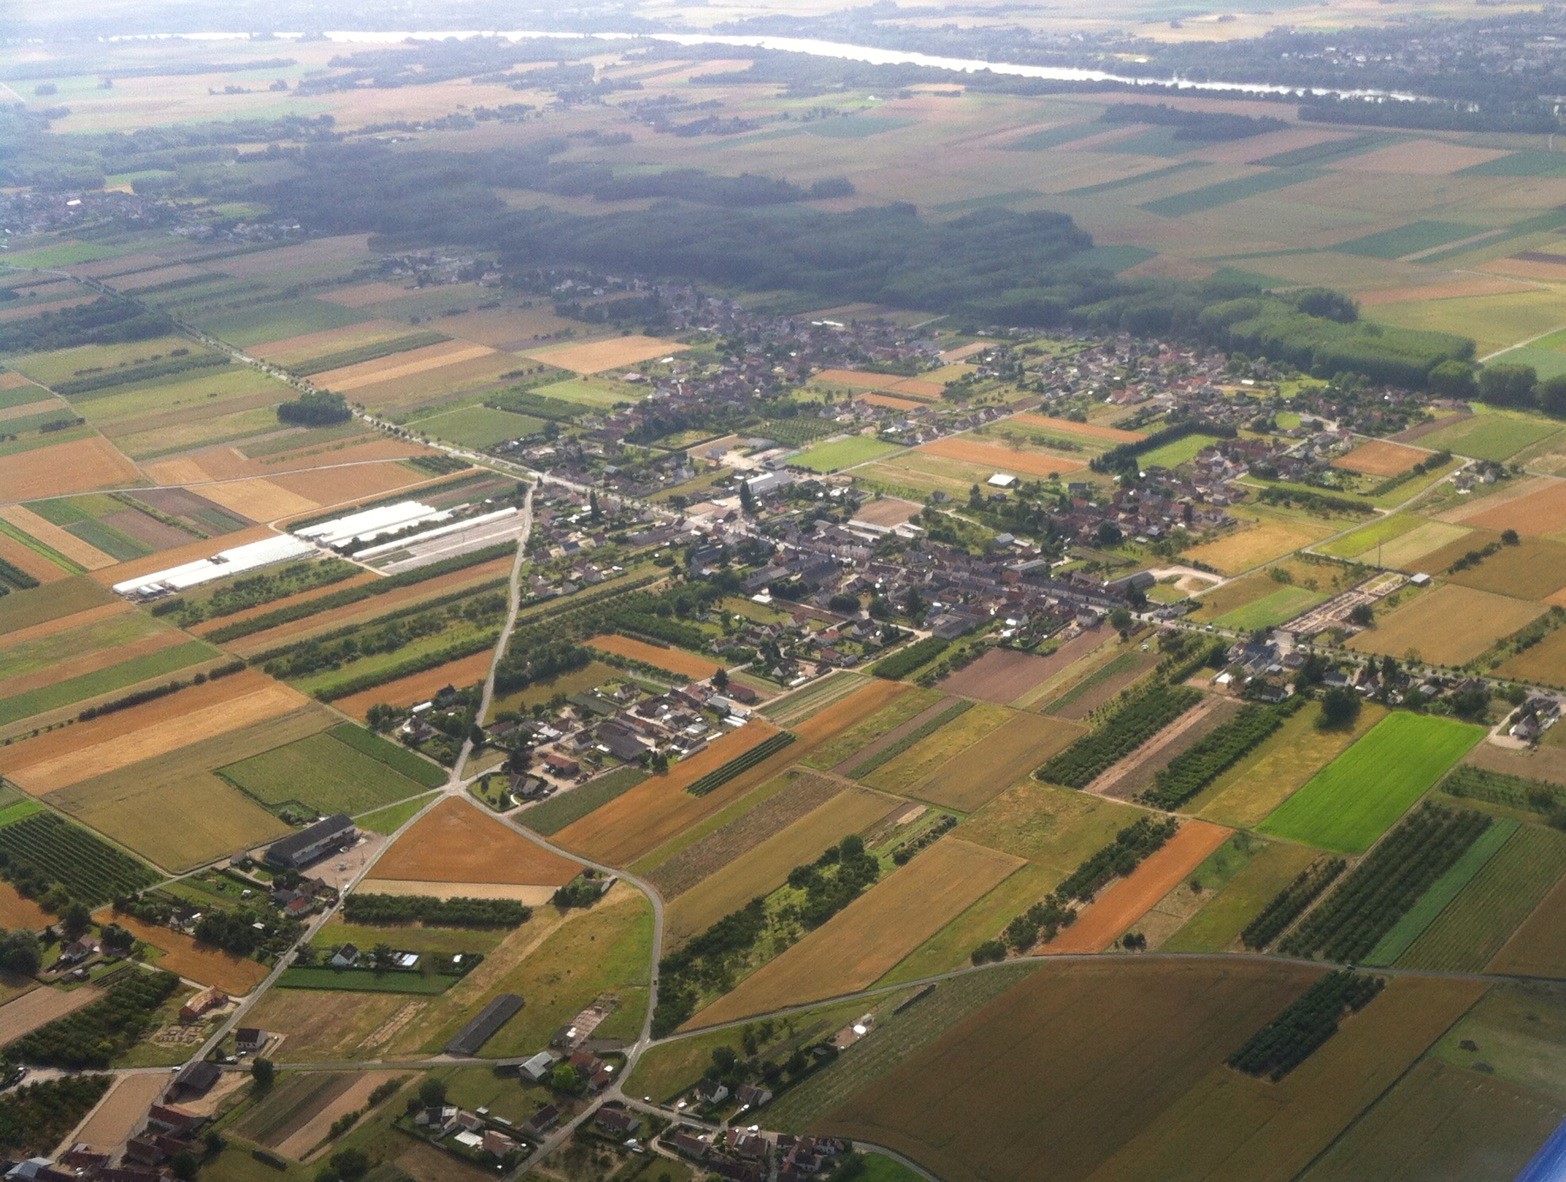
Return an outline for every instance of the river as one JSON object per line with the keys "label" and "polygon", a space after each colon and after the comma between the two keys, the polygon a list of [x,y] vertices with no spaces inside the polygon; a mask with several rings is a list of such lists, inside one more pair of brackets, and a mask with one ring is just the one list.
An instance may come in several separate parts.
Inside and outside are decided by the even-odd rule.
{"label": "river", "polygon": [[[749,36],[661,33],[634,34],[616,33],[579,34],[522,30],[366,31],[335,30],[323,34],[329,41],[346,44],[390,45],[412,40],[464,39],[485,36],[516,40],[588,37],[620,41],[644,39],[688,46],[720,45],[741,48],[758,48],[881,65],[912,65],[965,73],[982,73],[1059,81],[1178,87],[1189,91],[1266,95],[1299,94],[1302,89],[1262,83],[1133,77],[1095,70],[954,58],[813,39],[763,35]],[[1327,88],[1310,88],[1309,94],[1319,96],[1422,101],[1424,96],[1370,89]],[[213,32],[207,33],[130,35],[106,38],[111,41],[182,39],[197,41],[228,41],[249,39],[246,33]],[[278,33],[279,40],[300,39],[301,33]]]}

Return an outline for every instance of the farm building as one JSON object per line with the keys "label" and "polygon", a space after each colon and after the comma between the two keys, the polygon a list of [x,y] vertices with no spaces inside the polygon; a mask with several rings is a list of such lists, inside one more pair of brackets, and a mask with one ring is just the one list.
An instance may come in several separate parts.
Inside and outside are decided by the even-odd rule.
{"label": "farm building", "polygon": [[150,600],[177,593],[205,583],[315,554],[317,550],[312,544],[293,537],[279,536],[224,550],[210,557],[117,583],[112,588],[115,593],[136,600]]}
{"label": "farm building", "polygon": [[180,1011],[180,1021],[186,1023],[194,1022],[209,1011],[227,1004],[230,999],[225,992],[214,986],[209,987],[194,995],[185,1002]]}
{"label": "farm building", "polygon": [[493,998],[446,1046],[446,1053],[467,1056],[474,1055],[509,1019],[522,1009],[524,1003],[523,998],[516,994],[502,993]]}
{"label": "farm building", "polygon": [[284,838],[267,848],[264,861],[275,867],[287,869],[299,869],[317,859],[329,849],[352,840],[356,834],[355,826],[347,814],[336,814]]}
{"label": "farm building", "polygon": [[1018,485],[1019,481],[1018,476],[1002,473],[995,473],[986,481],[989,486],[999,489],[1011,489]]}

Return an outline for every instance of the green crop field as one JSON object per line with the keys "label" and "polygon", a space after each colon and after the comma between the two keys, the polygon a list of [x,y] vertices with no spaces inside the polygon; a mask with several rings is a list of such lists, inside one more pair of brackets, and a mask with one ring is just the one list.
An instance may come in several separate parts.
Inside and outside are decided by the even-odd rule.
{"label": "green crop field", "polygon": [[1394,259],[1471,237],[1482,232],[1484,228],[1468,224],[1422,220],[1389,230],[1379,232],[1339,244],[1334,249],[1342,252],[1386,259]]}
{"label": "green crop field", "polygon": [[1495,822],[1426,892],[1365,958],[1366,963],[1377,965],[1391,964],[1397,961],[1414,941],[1422,934],[1509,840],[1519,827],[1519,823],[1511,819],[1500,819]]}
{"label": "green crop field", "polygon": [[594,409],[608,409],[620,404],[634,404],[643,397],[644,392],[632,385],[608,378],[594,377],[575,377],[556,383],[535,388],[532,392],[544,397],[558,399]]}
{"label": "green crop field", "polygon": [[1280,625],[1327,598],[1327,594],[1297,586],[1282,586],[1277,590],[1253,602],[1219,617],[1214,623],[1220,627],[1243,631]]}
{"label": "green crop field", "polygon": [[1423,446],[1449,450],[1461,455],[1501,462],[1524,449],[1559,433],[1563,429],[1560,423],[1538,417],[1484,410],[1474,417],[1424,437],[1420,441]]}
{"label": "green crop field", "polygon": [[1193,459],[1201,450],[1217,441],[1215,437],[1202,434],[1193,434],[1171,442],[1144,453],[1138,457],[1138,464],[1144,469],[1155,467],[1174,468]]}
{"label": "green crop field", "polygon": [[1312,167],[1297,167],[1263,172],[1213,184],[1148,202],[1141,206],[1145,211],[1166,217],[1178,217],[1217,208],[1227,204],[1292,186],[1325,175],[1322,170]]}
{"label": "green crop field", "polygon": [[1402,536],[1428,523],[1424,519],[1408,514],[1395,514],[1377,519],[1363,527],[1334,540],[1322,543],[1317,549],[1322,553],[1341,558],[1351,558],[1371,554],[1375,548]]}
{"label": "green crop field", "polygon": [[632,767],[622,767],[579,787],[540,803],[519,814],[521,823],[541,834],[551,835],[628,791],[646,778],[640,770]]}
{"label": "green crop field", "polygon": [[310,990],[340,990],[356,992],[438,995],[447,991],[459,978],[441,975],[425,975],[417,972],[395,971],[377,973],[372,970],[290,967],[277,980],[278,988]]}
{"label": "green crop field", "polygon": [[476,405],[416,420],[412,425],[421,431],[466,447],[484,449],[506,441],[538,435],[544,428],[543,420],[530,416]]}
{"label": "green crop field", "polygon": [[1397,711],[1388,716],[1281,805],[1259,827],[1261,831],[1347,854],[1363,852],[1483,736],[1484,728],[1432,716]]}
{"label": "green crop field", "polygon": [[826,473],[877,459],[899,450],[897,446],[870,437],[855,436],[818,445],[793,457],[790,462],[817,472]]}
{"label": "green crop field", "polygon": [[1566,870],[1566,834],[1533,826],[1522,826],[1473,877],[1465,888],[1396,962],[1401,967],[1455,971],[1481,971]]}
{"label": "green crop field", "polygon": [[61,680],[53,684],[0,700],[0,724],[6,724],[163,676],[222,655],[219,650],[202,641],[191,640],[93,672]]}
{"label": "green crop field", "polygon": [[363,813],[417,794],[432,785],[415,780],[336,736],[336,730],[313,735],[220,769],[218,773],[271,810],[295,803],[322,813]]}
{"label": "green crop field", "polygon": [[321,300],[303,298],[265,304],[209,318],[195,317],[200,327],[228,343],[244,347],[344,326],[370,319],[365,313]]}

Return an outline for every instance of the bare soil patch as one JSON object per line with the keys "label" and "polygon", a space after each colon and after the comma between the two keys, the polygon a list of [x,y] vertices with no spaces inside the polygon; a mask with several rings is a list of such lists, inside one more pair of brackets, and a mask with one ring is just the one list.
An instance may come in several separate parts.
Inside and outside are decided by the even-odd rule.
{"label": "bare soil patch", "polygon": [[233,996],[243,996],[256,987],[268,974],[267,967],[251,959],[228,954],[167,928],[141,921],[132,916],[105,911],[98,916],[100,922],[115,922],[128,929],[139,939],[164,952],[157,966],[204,985],[216,986]]}
{"label": "bare soil patch", "polygon": [[1232,835],[1232,830],[1200,821],[1187,821],[1169,842],[1139,865],[1130,876],[1112,881],[1080,914],[1076,922],[1061,931],[1055,940],[1036,949],[1046,954],[1097,953],[1105,951],[1140,918]]}
{"label": "bare soil patch", "polygon": [[119,1076],[112,1088],[70,1139],[74,1143],[83,1143],[99,1152],[112,1153],[125,1143],[136,1129],[150,1106],[159,1100],[168,1084],[168,1079],[158,1073]]}
{"label": "bare soil patch", "polygon": [[912,519],[923,510],[917,503],[894,497],[884,497],[865,503],[855,515],[854,520],[888,528],[903,524]]}
{"label": "bare soil patch", "polygon": [[525,355],[569,371],[591,374],[624,367],[659,358],[684,350],[689,346],[645,336],[634,335],[614,337],[601,341],[532,351]]}
{"label": "bare soil patch", "polygon": [[1047,430],[1114,443],[1138,442],[1147,437],[1145,433],[1121,429],[1106,425],[1087,423],[1029,412],[1013,415],[1013,421]]}
{"label": "bare soil patch", "polygon": [[1049,658],[1007,649],[993,649],[962,669],[942,680],[937,687],[948,693],[1004,705],[1017,699],[1048,679],[1098,643],[1101,638],[1096,632],[1090,632],[1069,642]]}
{"label": "bare soil patch", "polygon": [[1362,444],[1343,456],[1333,461],[1333,466],[1365,474],[1388,477],[1401,474],[1424,460],[1430,453],[1411,447],[1382,440],[1373,440]]}
{"label": "bare soil patch", "polygon": [[427,881],[482,882],[558,886],[573,880],[583,867],[577,862],[554,854],[484,814],[468,802],[455,798],[444,801],[418,821],[375,863],[374,874],[381,878]]}
{"label": "bare soil patch", "polygon": [[1157,772],[1167,766],[1169,762],[1238,714],[1242,704],[1238,700],[1209,695],[1195,708],[1182,715],[1147,742],[1100,775],[1085,791],[1121,800],[1129,800],[1153,785]]}
{"label": "bare soil patch", "polygon": [[620,635],[610,634],[592,638],[586,644],[606,652],[650,664],[671,672],[695,678],[707,678],[722,667],[717,661],[676,649],[663,647]]}
{"label": "bare soil patch", "polygon": [[1077,471],[1086,466],[1085,461],[1077,458],[1040,452],[1002,447],[959,436],[942,439],[921,446],[917,451],[930,455],[970,463],[1000,471],[1035,476],[1047,476]]}

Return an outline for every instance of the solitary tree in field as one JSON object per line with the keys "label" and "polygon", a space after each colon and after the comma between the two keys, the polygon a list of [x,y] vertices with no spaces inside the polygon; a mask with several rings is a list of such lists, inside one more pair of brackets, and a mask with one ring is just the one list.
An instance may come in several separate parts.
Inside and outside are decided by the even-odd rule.
{"label": "solitary tree in field", "polygon": [[275,1079],[276,1070],[274,1062],[264,1057],[259,1057],[253,1061],[251,1071],[255,1086],[258,1091],[266,1091],[272,1086]]}

